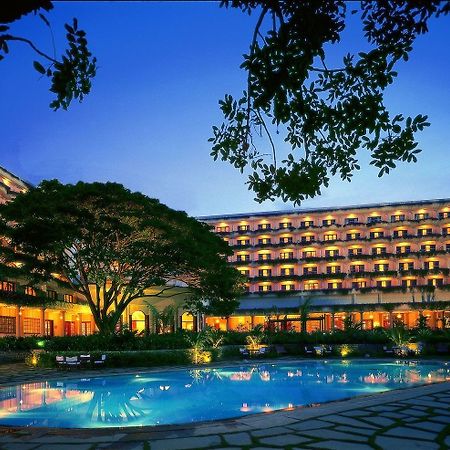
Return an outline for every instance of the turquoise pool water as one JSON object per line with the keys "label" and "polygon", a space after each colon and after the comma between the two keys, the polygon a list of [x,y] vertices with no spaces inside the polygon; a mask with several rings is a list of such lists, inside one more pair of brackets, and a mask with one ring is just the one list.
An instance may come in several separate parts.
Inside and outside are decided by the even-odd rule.
{"label": "turquoise pool water", "polygon": [[324,402],[450,379],[450,367],[444,363],[392,361],[388,362],[362,361],[338,361],[332,360],[271,364],[262,363],[213,369],[165,371],[135,375],[105,376],[48,381],[25,384],[0,389],[0,425],[41,426],[68,428],[92,428],[126,426],[150,426],[164,424],[175,424],[236,417],[251,414]]}

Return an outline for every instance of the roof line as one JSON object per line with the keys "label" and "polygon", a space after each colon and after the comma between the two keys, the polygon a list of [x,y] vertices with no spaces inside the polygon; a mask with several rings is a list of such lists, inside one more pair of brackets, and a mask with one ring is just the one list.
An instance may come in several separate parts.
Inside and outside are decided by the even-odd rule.
{"label": "roof line", "polygon": [[423,205],[437,203],[450,203],[450,198],[443,198],[441,199],[436,199],[412,201],[394,202],[377,203],[354,205],[331,207],[302,208],[287,210],[281,210],[260,212],[248,213],[237,213],[218,215],[201,216],[195,217],[199,220],[207,220],[230,219],[266,216],[273,216],[322,212],[346,210],[357,209],[376,208],[396,206],[417,205]]}
{"label": "roof line", "polygon": [[2,166],[0,166],[0,170],[4,171],[5,172],[21,182],[28,187],[32,187],[35,186],[31,183],[25,180],[24,180],[11,172]]}

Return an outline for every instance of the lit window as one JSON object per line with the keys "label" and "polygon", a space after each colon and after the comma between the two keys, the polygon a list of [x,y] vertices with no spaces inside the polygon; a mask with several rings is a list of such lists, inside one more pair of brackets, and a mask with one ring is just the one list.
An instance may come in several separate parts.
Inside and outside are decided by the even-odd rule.
{"label": "lit window", "polygon": [[68,303],[74,303],[74,298],[72,294],[64,294],[64,301]]}
{"label": "lit window", "polygon": [[25,295],[34,296],[38,295],[36,294],[36,290],[32,287],[30,286],[26,286],[25,289]]}

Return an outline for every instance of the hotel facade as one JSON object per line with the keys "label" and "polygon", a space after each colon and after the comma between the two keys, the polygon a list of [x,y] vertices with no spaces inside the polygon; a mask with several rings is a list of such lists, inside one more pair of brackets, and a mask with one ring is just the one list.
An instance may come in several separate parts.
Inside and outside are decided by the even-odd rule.
{"label": "hotel facade", "polygon": [[309,306],[308,331],[342,329],[349,316],[356,322],[362,322],[362,328],[389,327],[399,320],[410,328],[416,326],[419,315],[424,315],[430,328],[450,327],[450,199],[419,201],[286,211],[201,217],[233,248],[233,255],[229,260],[247,279],[247,293],[240,300],[240,306],[230,318],[210,317],[205,320],[209,325],[221,329],[248,330],[259,324],[274,329],[300,329],[299,310],[306,301]]}
{"label": "hotel facade", "polygon": [[[247,293],[240,298],[240,305],[232,317],[194,317],[182,309],[185,296],[155,299],[151,301],[159,310],[172,303],[178,308],[175,328],[196,329],[205,323],[218,329],[248,330],[259,324],[274,330],[299,330],[299,311],[306,301],[309,305],[308,331],[342,328],[349,315],[356,322],[362,322],[364,328],[390,327],[396,320],[414,328],[420,315],[424,315],[432,328],[450,327],[450,199],[435,200],[335,208],[301,209],[292,211],[200,217],[234,249],[229,262],[247,278]],[[50,283],[31,287],[24,280],[0,278],[0,336],[12,335],[18,337],[34,335],[51,336],[86,335],[96,331],[95,322],[85,299],[69,289],[64,290]],[[121,323],[136,332],[155,332],[150,310],[145,301],[138,299],[127,308]],[[18,193],[26,191],[30,185],[0,166],[0,203],[12,201]]]}

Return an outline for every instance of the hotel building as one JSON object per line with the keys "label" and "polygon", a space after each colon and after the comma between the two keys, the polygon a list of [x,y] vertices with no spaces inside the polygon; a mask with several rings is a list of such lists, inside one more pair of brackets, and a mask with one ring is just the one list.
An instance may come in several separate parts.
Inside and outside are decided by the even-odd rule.
{"label": "hotel building", "polygon": [[307,299],[311,313],[307,325],[308,331],[342,328],[347,315],[367,329],[379,326],[390,327],[397,319],[409,327],[415,327],[420,313],[424,315],[432,328],[450,326],[450,199],[431,200],[341,207],[202,217],[234,250],[230,261],[247,279],[247,293],[241,298],[238,310],[229,318],[212,317],[205,319],[209,325],[222,329],[248,330],[260,323],[275,329],[299,329],[299,309]]}

